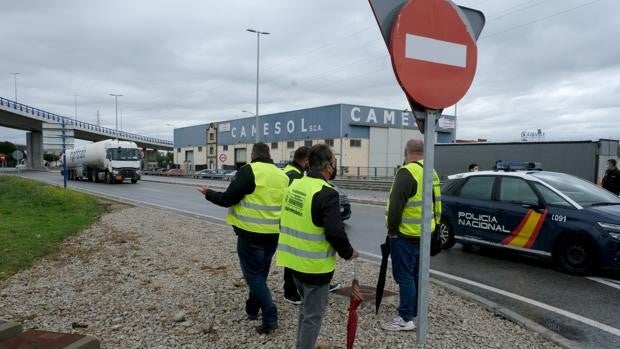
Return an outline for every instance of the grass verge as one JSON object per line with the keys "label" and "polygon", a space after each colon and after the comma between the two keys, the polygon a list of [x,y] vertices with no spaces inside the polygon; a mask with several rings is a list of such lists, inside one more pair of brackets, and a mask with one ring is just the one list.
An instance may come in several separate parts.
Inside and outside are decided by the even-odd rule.
{"label": "grass verge", "polygon": [[94,223],[103,212],[107,211],[107,206],[96,197],[26,179],[13,176],[0,175],[0,280],[4,280],[18,271],[28,267],[42,257],[59,250],[60,244],[65,238],[79,232]]}

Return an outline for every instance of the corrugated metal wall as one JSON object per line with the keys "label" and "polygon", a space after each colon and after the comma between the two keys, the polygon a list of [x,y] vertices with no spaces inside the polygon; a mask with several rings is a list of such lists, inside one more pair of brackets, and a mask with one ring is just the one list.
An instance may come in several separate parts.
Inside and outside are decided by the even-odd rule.
{"label": "corrugated metal wall", "polygon": [[[601,140],[597,142],[590,141],[570,142],[542,142],[502,143],[447,144],[437,144],[435,155],[435,166],[441,177],[456,173],[467,172],[469,163],[478,163],[481,170],[490,170],[497,160],[508,161],[518,161],[541,162],[544,170],[568,173],[596,183],[602,176],[600,171],[599,152],[605,152],[605,160],[609,157],[617,157],[618,141]],[[601,149],[601,144],[606,150]]]}

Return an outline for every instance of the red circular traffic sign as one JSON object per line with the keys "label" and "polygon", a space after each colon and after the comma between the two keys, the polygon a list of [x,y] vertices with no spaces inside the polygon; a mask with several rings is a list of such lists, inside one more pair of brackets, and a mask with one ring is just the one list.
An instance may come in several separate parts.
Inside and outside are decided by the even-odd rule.
{"label": "red circular traffic sign", "polygon": [[220,162],[224,162],[228,159],[227,158],[226,154],[223,153],[219,155],[219,158]]}
{"label": "red circular traffic sign", "polygon": [[477,47],[472,31],[464,21],[464,15],[458,7],[448,0],[411,0],[403,6],[394,23],[390,40],[390,51],[396,76],[401,86],[410,98],[426,108],[439,109],[453,105],[463,97],[471,85],[475,74],[477,62]]}

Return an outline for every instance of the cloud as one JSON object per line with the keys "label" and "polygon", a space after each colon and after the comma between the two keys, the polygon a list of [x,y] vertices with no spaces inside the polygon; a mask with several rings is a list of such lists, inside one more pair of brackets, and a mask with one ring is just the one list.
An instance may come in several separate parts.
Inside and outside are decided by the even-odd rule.
{"label": "cloud", "polygon": [[[247,116],[242,110],[254,110],[256,81],[256,35],[245,31],[249,27],[271,32],[260,39],[260,114],[340,103],[361,104],[403,109],[407,107],[406,98],[395,79],[387,50],[367,1],[353,0],[318,0],[303,2],[275,0],[261,2],[237,0],[221,2],[190,0],[180,2],[139,0],[130,2],[117,0],[103,2],[63,1],[61,6],[52,1],[7,2],[0,14],[6,40],[0,46],[0,75],[6,78],[0,85],[0,96],[14,99],[13,72],[18,72],[18,101],[61,115],[74,116],[74,95],[78,95],[78,119],[94,122],[98,110],[104,126],[115,127],[115,105],[110,93],[124,94],[118,100],[125,130],[152,136],[170,138],[172,123],[177,127]],[[581,0],[551,1],[501,1],[472,0],[457,3],[479,9],[486,14],[487,22],[478,44],[479,56],[477,73],[471,89],[457,106],[459,138],[486,138],[497,141],[518,140],[521,130],[542,128],[549,140],[566,139],[619,138],[616,120],[620,70],[620,47],[612,40],[620,34],[620,15],[614,2]],[[0,139],[23,136],[23,132],[0,129]]]}

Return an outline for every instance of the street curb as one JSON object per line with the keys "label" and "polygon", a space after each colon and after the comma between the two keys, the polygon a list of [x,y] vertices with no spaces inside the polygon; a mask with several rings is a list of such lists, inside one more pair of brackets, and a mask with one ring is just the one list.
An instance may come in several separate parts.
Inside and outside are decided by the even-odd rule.
{"label": "street curb", "polygon": [[569,349],[576,349],[583,348],[577,342],[570,340],[523,316],[481,296],[479,296],[461,288],[431,277],[430,281],[449,290],[458,295],[464,298],[477,303],[481,305],[489,311],[517,324],[529,330],[534,332],[564,348]]}

